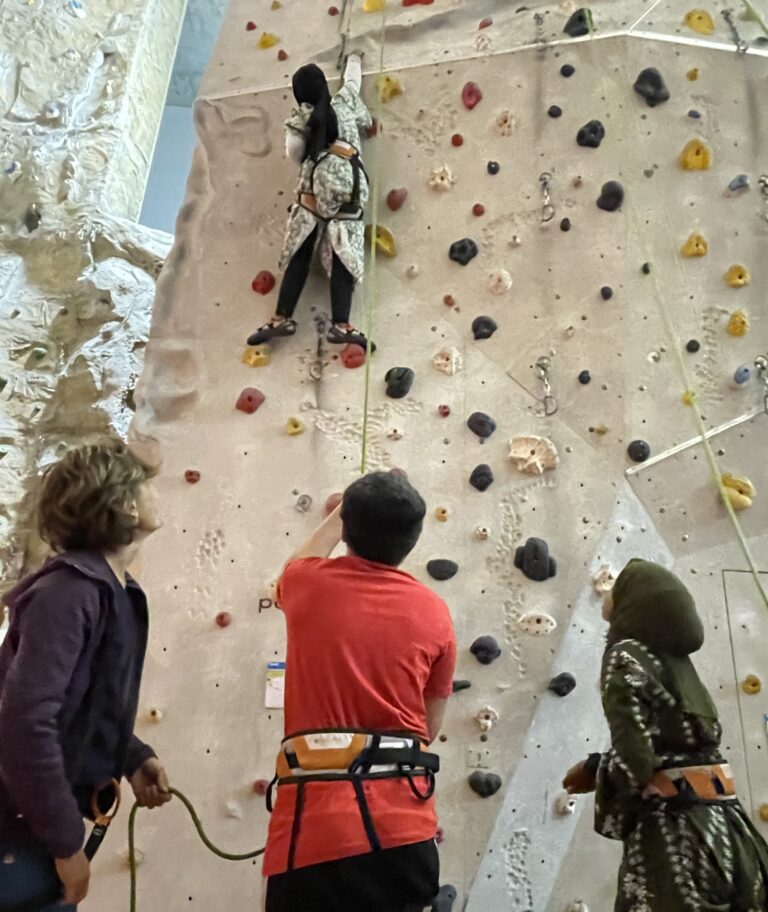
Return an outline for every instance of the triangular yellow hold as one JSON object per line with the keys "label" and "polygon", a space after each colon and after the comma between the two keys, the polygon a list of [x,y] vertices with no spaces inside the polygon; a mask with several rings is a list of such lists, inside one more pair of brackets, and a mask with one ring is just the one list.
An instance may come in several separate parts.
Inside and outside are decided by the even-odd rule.
{"label": "triangular yellow hold", "polygon": [[694,31],[702,35],[712,35],[716,27],[712,16],[708,11],[700,9],[694,9],[687,13],[684,19],[685,24]]}
{"label": "triangular yellow hold", "polygon": [[[394,258],[397,254],[395,239],[391,231],[384,226],[378,225],[376,228],[376,240],[375,244],[377,252],[388,258]],[[370,246],[372,226],[368,225],[365,230],[366,241]]]}
{"label": "triangular yellow hold", "polygon": [[703,257],[707,255],[708,249],[707,241],[699,234],[693,233],[685,243],[682,249],[683,256],[692,258],[695,257]]}
{"label": "triangular yellow hold", "polygon": [[382,103],[387,103],[394,97],[403,94],[403,89],[401,83],[396,77],[389,75],[379,75],[376,82],[379,99]]}
{"label": "triangular yellow hold", "polygon": [[263,49],[267,49],[272,47],[278,43],[280,39],[277,35],[268,32],[264,32],[260,37],[258,43],[259,48]]}
{"label": "triangular yellow hold", "polygon": [[751,280],[751,276],[746,267],[737,264],[730,267],[725,277],[726,282],[730,287],[739,288],[748,285]]}
{"label": "triangular yellow hold", "polygon": [[364,12],[369,13],[382,12],[385,8],[386,0],[363,0],[363,4],[362,7]]}
{"label": "triangular yellow hold", "polygon": [[710,168],[712,158],[710,149],[700,140],[691,140],[685,147],[682,152],[679,159],[680,166],[685,170],[706,170]]}

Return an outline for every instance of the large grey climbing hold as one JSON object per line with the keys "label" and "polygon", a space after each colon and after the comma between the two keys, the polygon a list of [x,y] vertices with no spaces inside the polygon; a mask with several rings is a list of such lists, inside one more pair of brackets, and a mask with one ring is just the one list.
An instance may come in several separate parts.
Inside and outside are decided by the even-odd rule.
{"label": "large grey climbing hold", "polygon": [[529,538],[523,546],[517,548],[514,561],[516,567],[522,570],[526,577],[534,581],[544,581],[556,575],[556,561],[549,554],[548,545],[544,540],[537,538]]}
{"label": "large grey climbing hold", "polygon": [[478,253],[477,244],[470,238],[465,238],[451,244],[449,251],[449,258],[465,267]]}
{"label": "large grey climbing hold", "polygon": [[409,368],[399,367],[395,367],[388,370],[385,376],[386,388],[386,395],[397,399],[405,397],[410,390],[415,377],[413,370]]}
{"label": "large grey climbing hold", "polygon": [[564,672],[553,678],[548,685],[548,689],[560,697],[564,697],[571,693],[576,686],[576,680],[570,673]]}
{"label": "large grey climbing hold", "polygon": [[491,468],[486,464],[479,464],[472,472],[469,479],[469,484],[482,493],[489,488],[494,481],[494,477]]}
{"label": "large grey climbing hold", "polygon": [[452,691],[453,693],[457,693],[467,689],[471,688],[471,681],[463,679],[453,680]]}
{"label": "large grey climbing hold", "polygon": [[502,784],[501,778],[496,774],[475,770],[469,777],[468,782],[473,791],[481,797],[486,798],[491,796],[498,792]]}
{"label": "large grey climbing hold", "polygon": [[490,437],[496,429],[496,423],[491,417],[484,413],[480,412],[474,412],[467,421],[467,427],[479,437],[484,439]]}
{"label": "large grey climbing hold", "polygon": [[591,11],[586,8],[581,8],[575,12],[568,20],[563,31],[571,37],[581,37],[589,34],[593,29],[593,23]]}
{"label": "large grey climbing hold", "polygon": [[598,120],[592,120],[583,126],[577,133],[577,142],[581,147],[598,148],[605,136],[605,129],[602,123]]}
{"label": "large grey climbing hold", "polygon": [[472,331],[475,340],[482,340],[490,338],[496,331],[498,327],[495,321],[490,316],[479,316],[472,322]]}
{"label": "large grey climbing hold", "polygon": [[658,70],[651,67],[641,71],[634,84],[634,90],[645,99],[648,106],[653,107],[669,100],[670,93],[665,84],[662,76]]}
{"label": "large grey climbing hold", "polygon": [[446,559],[434,559],[427,562],[427,571],[432,578],[439,581],[445,581],[455,576],[458,571],[459,567],[456,562]]}
{"label": "large grey climbing hold", "polygon": [[600,196],[597,201],[597,207],[605,211],[612,212],[620,208],[624,199],[624,190],[622,185],[617,181],[609,181],[602,186]]}
{"label": "large grey climbing hold", "polygon": [[471,645],[470,650],[477,660],[479,662],[484,665],[489,665],[501,655],[501,650],[496,639],[488,634],[477,638]]}
{"label": "large grey climbing hold", "polygon": [[456,888],[452,885],[446,884],[441,886],[436,898],[432,901],[431,912],[452,912],[454,904],[458,894]]}

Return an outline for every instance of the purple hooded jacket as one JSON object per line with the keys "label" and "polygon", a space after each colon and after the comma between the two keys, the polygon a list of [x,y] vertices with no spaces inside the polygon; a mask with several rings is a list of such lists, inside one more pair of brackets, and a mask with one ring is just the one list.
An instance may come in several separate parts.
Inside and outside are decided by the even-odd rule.
{"label": "purple hooded jacket", "polygon": [[[95,552],[69,552],[50,559],[40,571],[26,578],[3,599],[10,609],[10,627],[0,650],[0,834],[19,832],[40,841],[56,859],[70,857],[82,848],[85,835],[83,816],[88,814],[87,802],[73,791],[75,786],[96,786],[104,783],[84,783],[77,772],[88,768],[93,732],[106,711],[103,698],[111,667],[105,659],[115,625],[114,575],[103,557]],[[120,757],[108,758],[128,777],[155,753],[133,734],[148,628],[146,601],[140,589],[131,580],[142,608],[137,613],[138,636],[135,680],[129,682],[129,712],[110,723],[119,728]]]}

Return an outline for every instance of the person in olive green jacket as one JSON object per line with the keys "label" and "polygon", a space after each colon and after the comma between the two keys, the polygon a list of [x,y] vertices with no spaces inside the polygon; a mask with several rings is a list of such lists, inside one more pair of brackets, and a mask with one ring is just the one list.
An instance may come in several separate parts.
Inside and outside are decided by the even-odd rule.
{"label": "person in olive green jacket", "polygon": [[611,733],[611,748],[605,755],[596,754],[569,770],[563,785],[572,794],[596,791],[595,829],[602,835],[625,843],[614,912],[765,912],[768,908],[768,848],[735,795],[732,773],[720,754],[721,728],[713,702],[688,656],[703,646],[704,631],[691,594],[675,575],[656,564],[634,559],[623,570],[605,604],[603,616],[610,624],[601,677],[602,702]]}

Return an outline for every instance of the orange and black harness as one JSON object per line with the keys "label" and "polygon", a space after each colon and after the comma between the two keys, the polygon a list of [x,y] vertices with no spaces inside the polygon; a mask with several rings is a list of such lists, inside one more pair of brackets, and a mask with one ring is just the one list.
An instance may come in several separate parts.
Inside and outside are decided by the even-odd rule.
{"label": "orange and black harness", "polygon": [[734,780],[730,766],[726,762],[707,765],[665,769],[658,770],[650,782],[659,792],[662,798],[684,804],[691,803],[710,804],[724,802],[733,802],[737,800]]}
{"label": "orange and black harness", "polygon": [[[405,777],[415,797],[424,802],[434,795],[436,774],[440,767],[439,757],[426,751],[419,737],[412,734],[349,729],[300,732],[284,738],[277,760],[276,774],[269,787],[267,795],[267,808],[272,811],[272,792],[274,785],[296,787],[297,793],[288,858],[288,869],[293,871],[307,784],[313,782],[350,782],[354,790],[363,825],[372,851],[382,850],[363,787],[367,781]],[[426,785],[422,790],[417,783],[418,778]]]}
{"label": "orange and black harness", "polygon": [[[367,177],[359,152],[354,146],[342,140],[338,140],[319,156],[313,168],[310,183],[311,191],[298,193],[298,204],[309,211],[322,221],[341,220],[361,221],[364,217],[364,211],[360,203],[361,175]],[[317,199],[314,189],[314,180],[315,170],[320,163],[326,159],[330,154],[348,161],[353,170],[353,187],[350,201],[343,203],[334,215],[327,218],[320,215],[317,210]]]}

